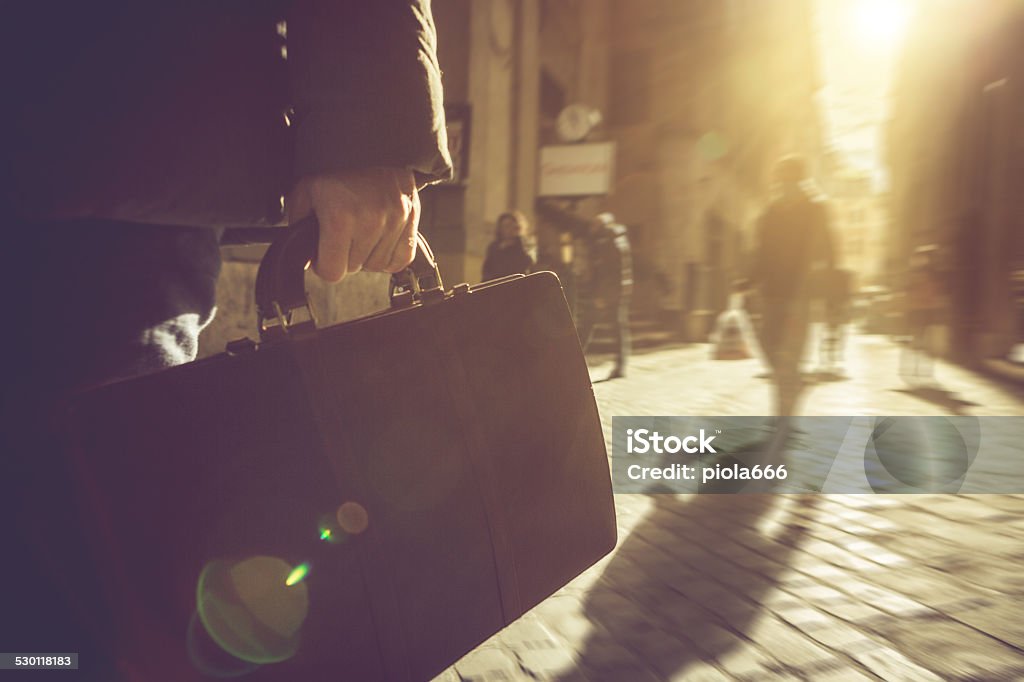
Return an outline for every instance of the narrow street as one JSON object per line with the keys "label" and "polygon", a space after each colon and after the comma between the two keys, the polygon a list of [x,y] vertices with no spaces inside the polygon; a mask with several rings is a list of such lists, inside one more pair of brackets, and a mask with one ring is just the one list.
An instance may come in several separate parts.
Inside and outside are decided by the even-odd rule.
{"label": "narrow street", "polygon": [[[766,679],[864,680],[1017,679],[1024,677],[1024,624],[1019,617],[1024,581],[1016,565],[1024,558],[1024,495],[617,495],[620,542],[614,553],[440,676],[438,680],[691,680]],[[652,351],[634,358],[628,378],[601,383],[601,356],[594,359],[595,390],[608,436],[613,415],[752,415],[768,413],[770,387],[757,360],[709,362],[706,344]],[[857,336],[849,343],[845,379],[814,384],[802,409],[806,415],[1024,415],[1024,400],[1016,390],[942,362],[935,373],[945,391],[909,392],[896,374],[899,348],[884,336]]]}
{"label": "narrow street", "polygon": [[[183,682],[218,679],[478,682],[883,681],[1024,679],[1024,0],[281,0],[243,3],[7,3],[5,38],[6,264],[1,270],[9,326],[0,418],[4,556],[0,600],[0,670],[74,670],[84,681]],[[810,324],[803,368],[795,355]]]}

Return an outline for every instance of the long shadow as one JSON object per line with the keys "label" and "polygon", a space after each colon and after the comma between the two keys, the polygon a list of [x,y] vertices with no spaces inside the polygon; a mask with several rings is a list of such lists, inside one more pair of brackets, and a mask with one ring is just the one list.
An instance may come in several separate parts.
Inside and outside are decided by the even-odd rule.
{"label": "long shadow", "polygon": [[955,393],[940,386],[920,386],[911,388],[890,389],[894,392],[905,394],[948,410],[951,415],[964,416],[968,414],[967,408],[980,406],[978,404],[961,398]]}
{"label": "long shadow", "polygon": [[[634,527],[585,599],[584,613],[594,626],[579,654],[583,673],[591,680],[645,680],[674,678],[698,661],[719,661],[745,645],[744,635],[764,608],[764,600],[773,592],[793,552],[799,547],[808,530],[801,518],[784,510],[793,504],[807,508],[816,504],[814,495],[737,494],[733,495],[700,494],[687,496],[654,495],[654,508]],[[777,512],[781,519],[769,536],[757,530],[758,523]],[[578,680],[578,672],[563,678]]]}
{"label": "long shadow", "polygon": [[841,369],[823,369],[808,373],[803,376],[805,383],[809,384],[826,383],[830,383],[850,380],[851,376],[847,374]]}

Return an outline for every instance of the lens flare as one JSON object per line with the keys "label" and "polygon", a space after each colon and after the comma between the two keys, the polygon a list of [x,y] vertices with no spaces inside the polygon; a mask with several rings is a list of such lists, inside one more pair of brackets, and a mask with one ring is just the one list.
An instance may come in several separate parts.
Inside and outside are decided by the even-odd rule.
{"label": "lens flare", "polygon": [[368,526],[368,511],[360,504],[353,501],[349,501],[342,504],[338,509],[336,515],[338,524],[341,529],[350,535],[356,535],[365,531]]}
{"label": "lens flare", "polygon": [[301,628],[308,614],[309,606],[308,588],[302,580],[309,571],[307,562],[294,567],[278,557],[257,556],[237,562],[211,561],[200,574],[197,589],[197,613],[207,634],[224,651],[243,662],[263,664],[279,662],[291,658],[298,650]]}
{"label": "lens flare", "polygon": [[728,143],[725,137],[715,131],[711,131],[701,136],[697,142],[697,148],[700,155],[707,161],[716,161],[722,158],[728,153],[729,147]]}
{"label": "lens flare", "polygon": [[194,612],[190,620],[186,635],[186,649],[190,660],[195,668],[206,676],[223,679],[235,678],[247,675],[258,669],[260,665],[239,659],[223,650],[211,637],[201,622],[198,613]]}
{"label": "lens flare", "polygon": [[318,525],[318,537],[321,542],[331,545],[336,545],[344,542],[347,537],[345,532],[338,524],[336,514],[335,513],[325,514],[320,518]]}
{"label": "lens flare", "polygon": [[285,584],[290,587],[295,585],[302,581],[308,575],[310,567],[308,563],[302,563],[294,568],[289,574],[285,581]]}

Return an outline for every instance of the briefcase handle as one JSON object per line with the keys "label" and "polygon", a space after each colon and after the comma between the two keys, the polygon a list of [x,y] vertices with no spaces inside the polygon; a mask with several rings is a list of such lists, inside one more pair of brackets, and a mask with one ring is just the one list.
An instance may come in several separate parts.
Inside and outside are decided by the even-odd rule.
{"label": "briefcase handle", "polygon": [[[306,334],[316,329],[316,319],[304,284],[304,272],[315,258],[319,233],[319,223],[313,214],[291,227],[280,230],[282,234],[271,243],[259,266],[255,286],[258,331],[263,342],[285,337]],[[392,307],[403,307],[418,302],[427,302],[444,297],[443,281],[433,253],[424,236],[418,233],[415,260],[404,270],[391,276],[390,285],[390,300]]]}

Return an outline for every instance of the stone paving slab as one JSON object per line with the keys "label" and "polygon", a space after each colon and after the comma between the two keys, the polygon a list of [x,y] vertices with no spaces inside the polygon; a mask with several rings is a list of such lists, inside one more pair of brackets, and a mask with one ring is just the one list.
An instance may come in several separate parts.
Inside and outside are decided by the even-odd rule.
{"label": "stone paving slab", "polygon": [[[995,495],[617,495],[620,541],[614,553],[444,673],[438,680],[555,680],[579,682],[666,680],[1024,680],[1024,528],[1024,494]],[[594,384],[608,442],[612,415],[768,414],[770,389],[756,360],[710,363],[705,345],[658,351],[635,357],[627,379]],[[854,337],[848,351],[847,380],[813,384],[803,410],[807,415],[941,415],[953,413],[1024,416],[1024,398],[1018,390],[940,362],[935,373],[953,398],[937,400],[907,392],[894,371],[899,348],[883,337]]]}

